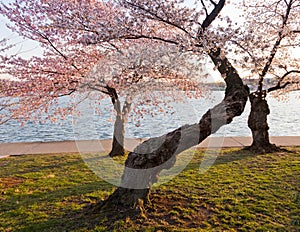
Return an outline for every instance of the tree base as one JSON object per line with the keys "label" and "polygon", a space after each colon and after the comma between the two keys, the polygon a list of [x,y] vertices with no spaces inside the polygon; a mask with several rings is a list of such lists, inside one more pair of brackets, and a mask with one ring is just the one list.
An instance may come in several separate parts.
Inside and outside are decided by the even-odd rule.
{"label": "tree base", "polygon": [[261,153],[259,154],[272,153],[281,151],[281,148],[275,145],[276,144],[267,143],[266,144],[254,145],[253,144],[250,146],[244,148],[244,150],[246,150],[256,154]]}
{"label": "tree base", "polygon": [[[143,207],[140,207],[134,208],[122,206],[119,203],[118,205],[115,198],[114,200],[111,198],[104,201],[99,201],[95,204],[92,204],[88,206],[85,210],[85,215],[90,218],[95,219],[95,225],[99,225],[99,218],[106,218],[108,219],[103,222],[107,226],[106,230],[109,231],[115,231],[116,224],[115,223],[119,221],[129,221],[129,223],[133,221],[139,221],[147,219],[146,214],[146,213]],[[92,226],[91,229],[93,228]]]}
{"label": "tree base", "polygon": [[125,156],[126,152],[125,150],[117,150],[113,149],[115,150],[110,151],[110,153],[108,154],[110,157]]}
{"label": "tree base", "polygon": [[[124,146],[114,139],[112,144],[112,148],[109,154],[108,154],[110,157],[125,156],[126,152],[125,148],[124,147]],[[124,142],[123,143],[124,145]]]}
{"label": "tree base", "polygon": [[[116,211],[122,214],[129,215],[137,217],[141,217],[146,218],[145,211],[145,207],[151,205],[151,203],[149,199],[149,189],[128,189],[119,187],[115,190],[113,194],[108,197],[104,202],[102,202],[97,206],[99,210],[107,210],[116,212]],[[144,199],[146,200],[141,200]]]}

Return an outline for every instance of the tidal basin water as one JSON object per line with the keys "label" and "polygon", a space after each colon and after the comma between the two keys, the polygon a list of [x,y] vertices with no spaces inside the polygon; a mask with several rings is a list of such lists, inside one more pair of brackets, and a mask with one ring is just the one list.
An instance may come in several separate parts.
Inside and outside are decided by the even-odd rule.
{"label": "tidal basin water", "polygon": [[[18,142],[51,141],[79,140],[102,139],[111,139],[113,132],[113,116],[109,109],[113,107],[108,99],[102,103],[103,111],[101,116],[95,114],[95,112],[88,102],[80,104],[82,115],[79,119],[69,115],[64,121],[53,124],[49,122],[45,123],[35,123],[30,121],[22,127],[17,121],[12,121],[0,126],[0,143]],[[127,138],[144,138],[158,136],[173,130],[182,125],[195,123],[199,121],[201,117],[205,112],[223,99],[224,91],[213,91],[206,97],[198,99],[187,99],[183,102],[179,103],[172,103],[173,110],[168,113],[157,110],[157,115],[153,116],[146,114],[138,121],[138,116],[134,115],[130,117],[126,126],[125,133]],[[285,101],[281,101],[272,97],[268,97],[268,101],[271,113],[268,118],[270,128],[269,132],[271,136],[300,136],[300,91],[294,91],[289,94]],[[251,136],[251,132],[247,126],[247,121],[250,110],[250,103],[248,102],[244,113],[240,116],[235,118],[232,123],[223,127],[216,133],[212,136]]]}

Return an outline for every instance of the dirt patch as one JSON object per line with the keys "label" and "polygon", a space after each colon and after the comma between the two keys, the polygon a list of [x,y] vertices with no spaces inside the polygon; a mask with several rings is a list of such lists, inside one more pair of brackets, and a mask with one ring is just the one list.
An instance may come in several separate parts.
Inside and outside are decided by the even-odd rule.
{"label": "dirt patch", "polygon": [[[0,167],[8,165],[10,163],[7,161],[2,161],[4,162],[0,162]],[[0,155],[0,160],[2,158]]]}
{"label": "dirt patch", "polygon": [[1,188],[10,188],[18,185],[24,182],[23,181],[23,180],[19,178],[15,177],[8,177],[6,178],[0,178],[0,184]]}
{"label": "dirt patch", "polygon": [[168,197],[158,194],[154,194],[155,196],[152,200],[152,207],[148,208],[147,213],[146,211],[147,219],[142,224],[150,226],[157,225],[171,227],[193,228],[200,228],[204,225],[202,222],[207,220],[211,214],[210,210],[203,207],[199,205],[195,206],[192,205],[192,200],[190,199],[184,198],[178,195],[173,195]]}

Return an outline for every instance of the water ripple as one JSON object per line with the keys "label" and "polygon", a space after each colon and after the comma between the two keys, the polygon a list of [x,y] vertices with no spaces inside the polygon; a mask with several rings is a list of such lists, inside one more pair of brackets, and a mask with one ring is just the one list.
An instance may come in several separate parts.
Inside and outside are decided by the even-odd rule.
{"label": "water ripple", "polygon": [[[84,117],[79,119],[79,123],[73,124],[73,118],[68,116],[66,120],[55,124],[49,123],[38,123],[28,122],[24,127],[20,127],[19,123],[15,121],[11,121],[3,125],[0,125],[0,143],[16,142],[57,141],[79,139],[77,140],[94,139],[111,139],[113,132],[113,125],[108,119],[113,116],[108,112],[104,112],[102,116],[95,116],[93,109],[89,109],[85,105],[85,110]],[[157,136],[161,135],[178,127],[185,124],[191,124],[197,122],[204,113],[211,107],[222,99],[222,93],[217,91],[212,93],[215,95],[209,99],[190,99],[186,103],[174,103],[175,114],[171,115],[166,115],[163,113],[153,117],[146,114],[142,120],[137,128],[130,118],[126,126],[126,137],[131,138],[141,138]],[[269,122],[271,136],[300,136],[300,114],[299,95],[300,91],[291,92],[287,102],[282,102],[272,98],[268,99],[270,107],[271,113],[268,118]],[[251,136],[251,132],[247,126],[247,120],[250,110],[249,102],[247,103],[245,111],[240,117],[236,117],[231,124],[222,127],[214,136]],[[102,104],[109,108],[111,103],[107,102]]]}

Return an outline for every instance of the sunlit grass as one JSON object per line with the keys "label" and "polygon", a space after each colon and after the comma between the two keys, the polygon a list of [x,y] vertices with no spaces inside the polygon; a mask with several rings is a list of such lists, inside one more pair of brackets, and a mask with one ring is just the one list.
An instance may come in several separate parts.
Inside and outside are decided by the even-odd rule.
{"label": "sunlit grass", "polygon": [[[272,154],[256,155],[236,149],[230,149],[222,150],[214,164],[208,171],[200,174],[199,167],[204,155],[204,150],[196,151],[192,160],[182,172],[170,181],[153,189],[151,194],[152,206],[146,209],[146,218],[130,218],[113,211],[109,212],[102,212],[95,208],[96,203],[105,199],[112,193],[114,187],[101,179],[91,171],[78,154],[30,155],[0,159],[0,231],[160,231],[290,231],[300,231],[300,148],[289,148],[290,152],[280,152]],[[123,163],[124,159],[114,159],[119,163]],[[186,152],[192,155],[193,151]]]}

